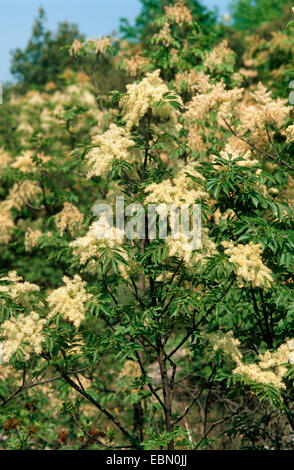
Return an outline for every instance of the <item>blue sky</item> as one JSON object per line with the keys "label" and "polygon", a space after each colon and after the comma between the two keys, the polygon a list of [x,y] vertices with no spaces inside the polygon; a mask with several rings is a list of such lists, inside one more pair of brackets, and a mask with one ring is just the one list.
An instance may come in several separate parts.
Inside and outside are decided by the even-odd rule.
{"label": "blue sky", "polygon": [[[0,55],[0,81],[5,81],[10,79],[10,51],[18,47],[23,48],[26,44],[30,36],[32,25],[40,6],[44,6],[47,17],[47,25],[49,29],[55,30],[56,26],[59,21],[66,21],[78,24],[79,30],[88,37],[95,36],[100,34],[105,35],[118,30],[119,20],[120,17],[125,17],[132,21],[136,17],[140,10],[140,4],[139,0],[0,0],[0,42],[1,46]],[[229,2],[228,0],[202,0],[202,4],[212,9],[217,6],[221,14],[226,13],[226,8]]]}

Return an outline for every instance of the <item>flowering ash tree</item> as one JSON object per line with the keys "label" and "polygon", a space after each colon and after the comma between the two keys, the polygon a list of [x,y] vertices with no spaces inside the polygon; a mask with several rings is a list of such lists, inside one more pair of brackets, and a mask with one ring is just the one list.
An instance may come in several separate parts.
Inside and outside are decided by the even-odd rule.
{"label": "flowering ash tree", "polygon": [[[0,437],[5,448],[38,449],[46,448],[143,449],[272,448],[289,448],[294,424],[293,394],[294,332],[294,230],[294,162],[292,156],[294,137],[293,107],[258,80],[258,76],[236,69],[236,57],[225,39],[217,41],[203,34],[183,1],[165,7],[155,24],[157,31],[145,46],[100,37],[72,43],[68,52],[81,72],[65,71],[60,89],[51,81],[43,88],[20,95],[10,92],[7,105],[15,117],[13,142],[7,138],[0,150],[1,201],[0,206],[0,230],[2,274],[0,279],[1,333],[0,397],[2,408]],[[167,216],[167,237],[149,236],[147,206],[161,207],[201,206],[201,244],[193,250],[181,229],[171,236],[172,215]],[[118,197],[135,210],[126,215],[135,236],[126,236],[125,228],[109,221],[106,211],[96,215],[97,201],[115,212]],[[105,94],[101,91],[105,61],[125,76],[126,88]],[[284,34],[291,38],[291,26]]]}

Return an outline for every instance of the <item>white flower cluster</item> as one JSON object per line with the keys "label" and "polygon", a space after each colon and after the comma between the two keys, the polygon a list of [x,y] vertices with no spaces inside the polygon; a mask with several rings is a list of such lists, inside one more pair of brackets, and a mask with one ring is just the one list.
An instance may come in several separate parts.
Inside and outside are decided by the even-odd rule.
{"label": "white flower cluster", "polygon": [[196,182],[191,178],[188,175],[203,181],[204,177],[195,169],[195,161],[182,167],[174,179],[170,180],[170,179],[165,180],[160,183],[152,183],[145,188],[145,192],[150,194],[145,199],[145,204],[152,203],[176,204],[180,206],[182,204],[193,204],[208,196],[208,195],[203,189],[200,183]]}
{"label": "white flower cluster", "polygon": [[79,261],[82,265],[86,264],[84,271],[93,273],[97,273],[97,262],[100,255],[100,248],[107,248],[119,250],[119,256],[125,260],[125,262],[118,262],[118,268],[120,275],[126,279],[128,278],[131,272],[133,273],[138,271],[138,266],[136,262],[123,247],[123,242],[125,238],[125,233],[123,229],[119,229],[109,222],[106,213],[102,213],[97,221],[96,221],[91,225],[87,234],[75,240],[69,244],[73,249],[73,255],[80,260]]}
{"label": "white flower cluster", "polygon": [[254,244],[253,242],[249,242],[249,244],[239,244],[236,246],[231,242],[221,242],[225,249],[225,254],[229,255],[229,261],[234,264],[236,268],[238,284],[241,287],[249,283],[254,287],[269,288],[273,280],[270,269],[266,267],[263,263],[261,255],[262,255],[262,250],[260,244]]}
{"label": "white flower cluster", "polygon": [[172,93],[173,102],[175,101],[182,105],[182,99],[175,92],[171,92],[167,86],[160,77],[160,70],[157,70],[151,73],[147,73],[146,77],[139,83],[134,83],[127,85],[127,94],[123,96],[120,102],[124,114],[124,118],[128,129],[138,126],[141,119],[151,110],[153,115],[163,122],[164,128],[172,130],[179,129],[178,118],[178,111],[171,105],[169,100],[165,94]]}
{"label": "white flower cluster", "polygon": [[95,38],[95,37],[87,39],[85,43],[75,38],[69,50],[70,56],[74,57],[78,56],[81,51],[88,53],[94,52],[96,54],[101,53],[105,53],[110,46],[111,48],[111,42],[110,38],[106,37],[104,37],[100,35],[99,38]]}
{"label": "white flower cluster", "polygon": [[274,352],[267,351],[263,354],[259,356],[259,364],[249,364],[247,365],[241,362],[236,367],[233,372],[236,374],[240,374],[255,382],[272,385],[278,389],[285,389],[286,387],[283,379],[288,369],[282,364],[287,364],[289,360],[290,351],[288,343],[284,343]]}
{"label": "white flower cluster", "polygon": [[273,385],[277,390],[285,389],[286,386],[283,380],[287,370],[285,364],[289,363],[294,364],[294,341],[293,339],[281,345],[277,350],[272,352],[267,350],[264,354],[260,354],[258,363],[245,364],[243,361],[243,355],[239,349],[240,341],[233,337],[233,333],[231,331],[223,335],[219,334],[215,335],[211,340],[214,345],[213,349],[216,351],[223,351],[226,356],[234,361],[237,366],[233,371],[234,374],[240,374],[245,380],[267,385]]}
{"label": "white flower cluster", "polygon": [[65,285],[52,291],[48,297],[47,300],[51,308],[50,317],[52,317],[58,314],[62,316],[66,320],[73,323],[75,327],[79,327],[85,316],[85,303],[92,295],[87,293],[85,288],[86,284],[79,275],[75,275],[73,279],[71,279],[66,276],[63,277],[63,281]]}
{"label": "white flower cluster", "polygon": [[9,281],[9,284],[0,286],[0,292],[6,293],[10,298],[17,302],[21,304],[26,304],[28,300],[28,295],[33,292],[37,292],[41,289],[36,284],[30,283],[26,281],[24,282],[22,277],[17,275],[16,271],[10,271],[7,276],[1,278],[0,281]]}
{"label": "white flower cluster", "polygon": [[122,245],[124,237],[124,231],[118,229],[114,226],[111,226],[108,221],[105,214],[102,214],[99,219],[90,226],[88,233],[84,236],[78,238],[69,244],[73,249],[74,256],[80,259],[80,263],[84,264],[91,259],[95,257],[99,248],[107,247],[114,248]]}
{"label": "white flower cluster", "polygon": [[184,0],[179,0],[174,4],[176,5],[165,6],[165,15],[167,19],[170,23],[175,23],[179,25],[179,26],[183,26],[185,24],[191,25],[192,23],[192,17],[190,9],[186,7]]}
{"label": "white flower cluster", "polygon": [[193,268],[194,265],[200,261],[200,264],[203,265],[207,259],[217,254],[216,244],[210,239],[208,229],[203,227],[201,230],[201,236],[200,245],[198,249],[194,249],[194,244],[196,240],[192,240],[184,233],[178,233],[176,238],[169,236],[166,239],[166,243],[169,256],[176,256],[180,259],[182,259],[188,268]]}
{"label": "white flower cluster", "polygon": [[27,252],[31,251],[34,247],[38,246],[38,242],[39,238],[44,234],[39,230],[34,230],[29,227],[26,232],[25,235],[25,249]]}
{"label": "white flower cluster", "polygon": [[36,312],[32,311],[29,315],[20,314],[17,318],[12,318],[6,321],[1,325],[2,335],[5,338],[2,344],[3,358],[3,362],[8,362],[14,353],[15,353],[19,350],[24,354],[25,361],[29,359],[31,353],[40,354],[42,350],[41,346],[44,340],[43,327],[46,322],[46,320],[40,318]]}
{"label": "white flower cluster", "polygon": [[3,244],[8,244],[12,237],[14,229],[16,228],[11,211],[10,212],[9,208],[5,207],[5,202],[0,203],[0,243]]}
{"label": "white flower cluster", "polygon": [[282,127],[290,113],[290,108],[287,104],[287,100],[279,98],[273,99],[271,96],[271,92],[267,90],[265,86],[259,83],[255,92],[251,92],[250,95],[254,102],[245,103],[241,103],[239,110],[240,125],[238,127],[237,131],[243,133],[251,130],[251,141],[255,142],[256,141],[261,140],[261,136],[264,134],[266,143],[268,139],[264,128],[270,124],[274,124],[278,128]]}
{"label": "white flower cluster", "polygon": [[184,116],[188,125],[192,119],[192,121],[198,121],[207,117],[208,113],[218,108],[218,116],[220,121],[225,117],[229,119],[233,108],[242,97],[243,93],[243,88],[237,88],[230,90],[226,90],[226,87],[223,81],[221,81],[211,85],[209,90],[206,90],[196,95],[192,99],[187,105],[186,111]]}
{"label": "white flower cluster", "polygon": [[70,235],[74,235],[76,231],[80,231],[83,220],[83,216],[79,210],[71,203],[65,202],[62,211],[55,215],[54,217],[57,228],[63,233],[66,229],[69,231]]}
{"label": "white flower cluster", "polygon": [[89,170],[87,176],[89,178],[93,176],[99,176],[106,175],[109,170],[110,170],[113,159],[129,161],[132,159],[130,148],[134,146],[135,142],[131,138],[126,130],[113,124],[111,124],[108,130],[104,134],[92,136],[92,144],[95,146],[88,152],[87,159]]}
{"label": "white flower cluster", "polygon": [[[251,150],[247,150],[246,152],[242,152],[241,149],[237,149],[233,148],[231,144],[227,143],[223,151],[220,151],[220,156],[224,159],[229,161],[231,158],[231,161],[237,160],[236,164],[241,167],[245,167],[250,168],[256,166],[259,162],[260,161],[256,160],[250,158],[252,153]],[[214,154],[212,157],[212,161],[215,162],[216,157]],[[217,164],[215,165],[219,168]]]}

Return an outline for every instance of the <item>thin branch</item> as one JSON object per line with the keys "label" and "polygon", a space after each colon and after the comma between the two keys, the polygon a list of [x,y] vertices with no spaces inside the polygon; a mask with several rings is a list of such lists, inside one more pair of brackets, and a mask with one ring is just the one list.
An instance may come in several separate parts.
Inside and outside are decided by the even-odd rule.
{"label": "thin branch", "polygon": [[165,406],[159,395],[157,393],[150,382],[149,383],[149,378],[147,374],[138,352],[136,352],[136,356],[140,366],[143,376],[148,380],[147,384],[151,392],[160,404],[165,411]]}
{"label": "thin branch", "polygon": [[223,423],[229,420],[239,413],[243,411],[251,400],[253,399],[251,397],[247,402],[237,409],[235,412],[228,416],[219,420],[212,424],[208,430],[206,431],[202,437],[198,442],[195,447],[195,451],[196,450],[198,449],[200,445],[204,440],[210,433],[214,428]]}
{"label": "thin branch", "polygon": [[[203,392],[207,387],[207,384],[205,384],[200,390],[196,396],[194,397],[189,406],[187,406],[185,410],[180,417],[179,417],[173,422],[173,426],[174,425],[180,422],[189,412],[197,401],[201,396]],[[208,379],[208,383],[211,381],[216,371],[216,368],[214,368],[210,375]]]}
{"label": "thin branch", "polygon": [[20,191],[19,187],[19,183],[17,183],[17,188],[18,194],[20,198],[25,205],[26,206],[31,209],[37,211],[41,211],[45,209],[45,206],[37,207],[34,206],[27,202],[23,197]]}
{"label": "thin branch", "polygon": [[[262,154],[266,157],[273,161],[277,161],[277,156],[268,153],[257,147],[249,141],[243,137],[238,135],[232,128],[223,116],[223,119],[226,125],[230,131],[233,135],[249,145],[252,149]],[[294,167],[289,164],[284,160],[279,158],[279,162],[281,163],[288,168],[294,171]]]}
{"label": "thin branch", "polygon": [[[25,384],[24,381],[17,391],[7,398],[4,398],[1,394],[0,397],[2,400],[2,402],[0,406],[3,406],[18,396],[23,392],[32,388],[49,383],[57,381],[62,379],[61,375],[57,375],[59,376],[52,377],[48,379],[43,380],[32,383],[29,383]],[[96,364],[90,364],[92,365],[83,368],[75,372],[69,372],[75,374],[85,371]]]}
{"label": "thin branch", "polygon": [[271,137],[270,133],[267,127],[266,126],[266,130],[269,141],[271,144],[275,152],[277,160],[278,158],[279,160],[280,156],[278,152],[277,148]]}
{"label": "thin branch", "polygon": [[133,443],[134,442],[134,438],[110,412],[106,409],[96,400],[89,394],[85,391],[69,377],[63,369],[59,366],[55,364],[55,367],[58,371],[63,379],[73,388],[79,393],[86,398],[113,422],[128,439],[129,440]]}

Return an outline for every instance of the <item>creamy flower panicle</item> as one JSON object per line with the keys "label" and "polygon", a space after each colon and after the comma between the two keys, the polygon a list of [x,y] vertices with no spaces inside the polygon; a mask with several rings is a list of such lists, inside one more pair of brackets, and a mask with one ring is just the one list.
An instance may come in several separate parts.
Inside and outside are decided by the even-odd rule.
{"label": "creamy flower panicle", "polygon": [[194,96],[191,101],[187,104],[184,116],[187,122],[191,121],[197,121],[206,118],[208,113],[213,110],[217,110],[221,119],[223,117],[229,118],[232,110],[242,98],[244,92],[243,88],[235,88],[231,90],[227,90],[223,81],[220,81],[215,84],[211,84],[209,91],[207,90]]}
{"label": "creamy flower panicle", "polygon": [[[260,160],[252,159],[252,153],[250,149],[244,152],[242,148],[234,147],[228,142],[225,146],[224,150],[220,151],[220,156],[225,160],[234,162],[236,159],[236,164],[241,167],[245,167],[249,168],[257,166]],[[216,161],[218,156],[212,155],[212,161],[215,167],[220,168]]]}
{"label": "creamy flower panicle", "polygon": [[104,134],[93,136],[92,140],[93,148],[88,152],[87,157],[88,172],[86,177],[90,178],[93,176],[105,176],[110,171],[113,159],[129,161],[132,159],[130,149],[136,144],[131,138],[129,134],[125,129],[114,124],[111,124],[108,130]]}
{"label": "creamy flower panicle", "polygon": [[165,6],[165,15],[168,21],[171,23],[173,22],[180,26],[183,26],[184,24],[191,25],[192,23],[192,17],[190,9],[186,7],[184,0],[178,0],[180,1],[176,2],[174,6]]}
{"label": "creamy flower panicle", "polygon": [[200,262],[200,265],[204,265],[208,259],[212,257],[218,253],[216,244],[211,240],[209,236],[208,229],[202,227],[201,231],[201,235],[200,246],[195,251],[194,246],[194,241],[187,234],[182,232],[178,232],[175,237],[168,235],[166,239],[167,250],[169,256],[176,256],[185,263],[186,267],[189,271],[195,268],[196,263]]}
{"label": "creamy flower panicle", "polygon": [[33,283],[28,282],[23,280],[23,277],[17,275],[16,271],[10,271],[7,276],[1,277],[0,281],[6,281],[6,285],[0,285],[0,292],[6,293],[10,298],[18,303],[22,304],[27,302],[27,296],[34,292],[39,292],[40,290],[39,286]]}
{"label": "creamy flower panicle", "polygon": [[240,287],[244,286],[248,283],[255,287],[260,287],[266,289],[270,287],[273,282],[273,280],[270,269],[263,264],[262,257],[262,252],[261,245],[250,242],[245,245],[239,244],[236,246],[231,242],[222,242],[222,244],[225,249],[225,254],[229,256],[229,260],[236,268],[237,280]]}
{"label": "creamy flower panicle", "polygon": [[38,246],[38,242],[39,238],[44,234],[39,230],[34,230],[30,228],[28,228],[25,234],[25,248],[27,252],[31,251],[31,250],[37,246]]}
{"label": "creamy flower panicle", "polygon": [[148,59],[144,57],[139,54],[136,54],[132,56],[132,57],[124,59],[123,64],[130,76],[135,77],[140,73],[147,67],[149,63]]}
{"label": "creamy flower panicle", "polygon": [[[182,104],[182,100],[175,92],[171,92],[167,86],[160,77],[160,70],[157,70],[151,73],[147,73],[145,78],[140,82],[127,85],[127,94],[123,96],[120,102],[126,123],[127,130],[130,130],[134,127],[138,126],[141,119],[151,110],[153,117],[157,117],[163,121],[162,126],[164,129],[179,130],[178,116],[179,112],[172,107],[165,95],[169,93],[173,93],[173,99],[181,104]],[[160,106],[156,106],[160,101],[164,102]]]}
{"label": "creamy flower panicle", "polygon": [[155,45],[156,44],[160,44],[166,47],[169,47],[172,43],[173,40],[171,30],[170,25],[168,21],[166,21],[164,25],[160,30],[159,33],[154,36]]}
{"label": "creamy flower panicle", "polygon": [[95,258],[97,255],[97,251],[101,248],[112,248],[119,247],[122,245],[124,237],[124,231],[110,225],[105,214],[102,214],[98,220],[91,225],[86,235],[78,238],[69,244],[73,249],[74,256],[78,258],[81,264],[87,263],[91,258]]}
{"label": "creamy flower panicle", "polygon": [[272,98],[271,93],[263,84],[259,83],[255,91],[249,93],[249,100],[242,102],[239,107],[237,114],[241,123],[237,127],[237,132],[243,134],[250,131],[250,141],[261,147],[269,145],[266,129],[269,125],[274,125],[279,130],[284,124],[290,113],[290,107],[289,107],[286,99],[276,98],[277,99]]}
{"label": "creamy flower panicle", "polygon": [[293,125],[288,126],[286,130],[285,129],[286,138],[286,142],[289,143],[294,141],[294,124],[291,124]]}
{"label": "creamy flower panicle", "polygon": [[63,233],[67,229],[72,236],[81,229],[83,220],[83,216],[81,213],[73,204],[65,202],[62,211],[54,216],[56,225],[59,230]]}
{"label": "creamy flower panicle", "polygon": [[125,279],[129,277],[131,272],[138,272],[138,266],[136,262],[124,248],[125,233],[124,229],[119,229],[109,222],[106,213],[102,213],[99,218],[90,227],[86,235],[78,238],[69,244],[73,249],[73,254],[76,259],[78,259],[81,265],[86,265],[83,269],[84,271],[97,274],[97,269],[99,268],[98,259],[101,253],[101,249],[105,248],[105,249],[109,248],[118,252],[120,257],[126,262],[118,262],[118,269],[121,276]]}
{"label": "creamy flower panicle", "polygon": [[204,182],[204,177],[195,169],[196,163],[191,162],[180,169],[177,174],[172,180],[168,179],[164,180],[160,183],[152,183],[145,188],[145,192],[149,195],[145,198],[145,203],[157,203],[174,204],[179,206],[182,204],[193,204],[200,201],[209,195],[204,190],[200,183],[194,181],[189,175],[198,179]]}
{"label": "creamy flower panicle", "polygon": [[78,56],[80,52],[93,52],[96,54],[105,53],[110,46],[111,48],[111,41],[109,37],[104,37],[100,35],[98,38],[94,37],[93,38],[89,38],[84,42],[75,38],[69,50],[70,56],[74,57]]}
{"label": "creamy flower panicle", "polygon": [[79,275],[75,275],[73,279],[71,279],[66,276],[63,277],[64,286],[58,288],[51,292],[47,299],[48,302],[51,309],[49,317],[53,317],[58,314],[62,316],[66,320],[73,323],[75,327],[79,327],[81,323],[85,318],[85,302],[90,299],[91,295],[86,292],[86,282],[83,281]]}
{"label": "creamy flower panicle", "polygon": [[205,54],[203,63],[205,67],[207,67],[210,73],[217,72],[221,72],[221,67],[224,63],[232,66],[233,68],[235,61],[235,54],[232,49],[229,48],[227,40],[224,40],[218,44],[215,48]]}
{"label": "creamy flower panicle", "polygon": [[20,210],[28,204],[32,204],[37,200],[41,193],[41,189],[37,181],[29,180],[25,180],[19,183],[15,183],[8,193],[8,196],[5,202],[6,206],[10,209],[14,208]]}
{"label": "creamy flower panicle", "polygon": [[286,385],[284,380],[287,370],[286,363],[293,363],[294,347],[294,341],[293,339],[279,346],[277,350],[273,351],[266,350],[264,354],[259,354],[259,362],[246,364],[243,360],[243,355],[240,350],[240,341],[234,337],[232,331],[225,334],[218,334],[211,338],[214,351],[222,351],[225,355],[229,359],[236,363],[236,367],[232,370],[234,374],[239,374],[245,381],[254,382],[265,385],[271,385],[280,391],[286,389]]}
{"label": "creamy flower panicle", "polygon": [[14,230],[16,227],[13,217],[10,210],[6,207],[5,202],[3,204],[3,201],[0,205],[0,244],[5,245],[7,245],[10,241],[12,237]]}
{"label": "creamy flower panicle", "polygon": [[5,339],[2,343],[3,359],[4,362],[8,362],[14,354],[18,351],[22,352],[26,361],[30,358],[31,354],[40,354],[42,350],[42,344],[45,339],[43,330],[46,320],[40,318],[36,312],[32,311],[26,316],[21,313],[18,317],[7,320],[1,325],[2,335]]}
{"label": "creamy flower panicle", "polygon": [[1,146],[0,149],[0,169],[1,171],[7,168],[8,168],[9,164],[11,163],[12,159],[11,155],[5,150],[3,146]]}

